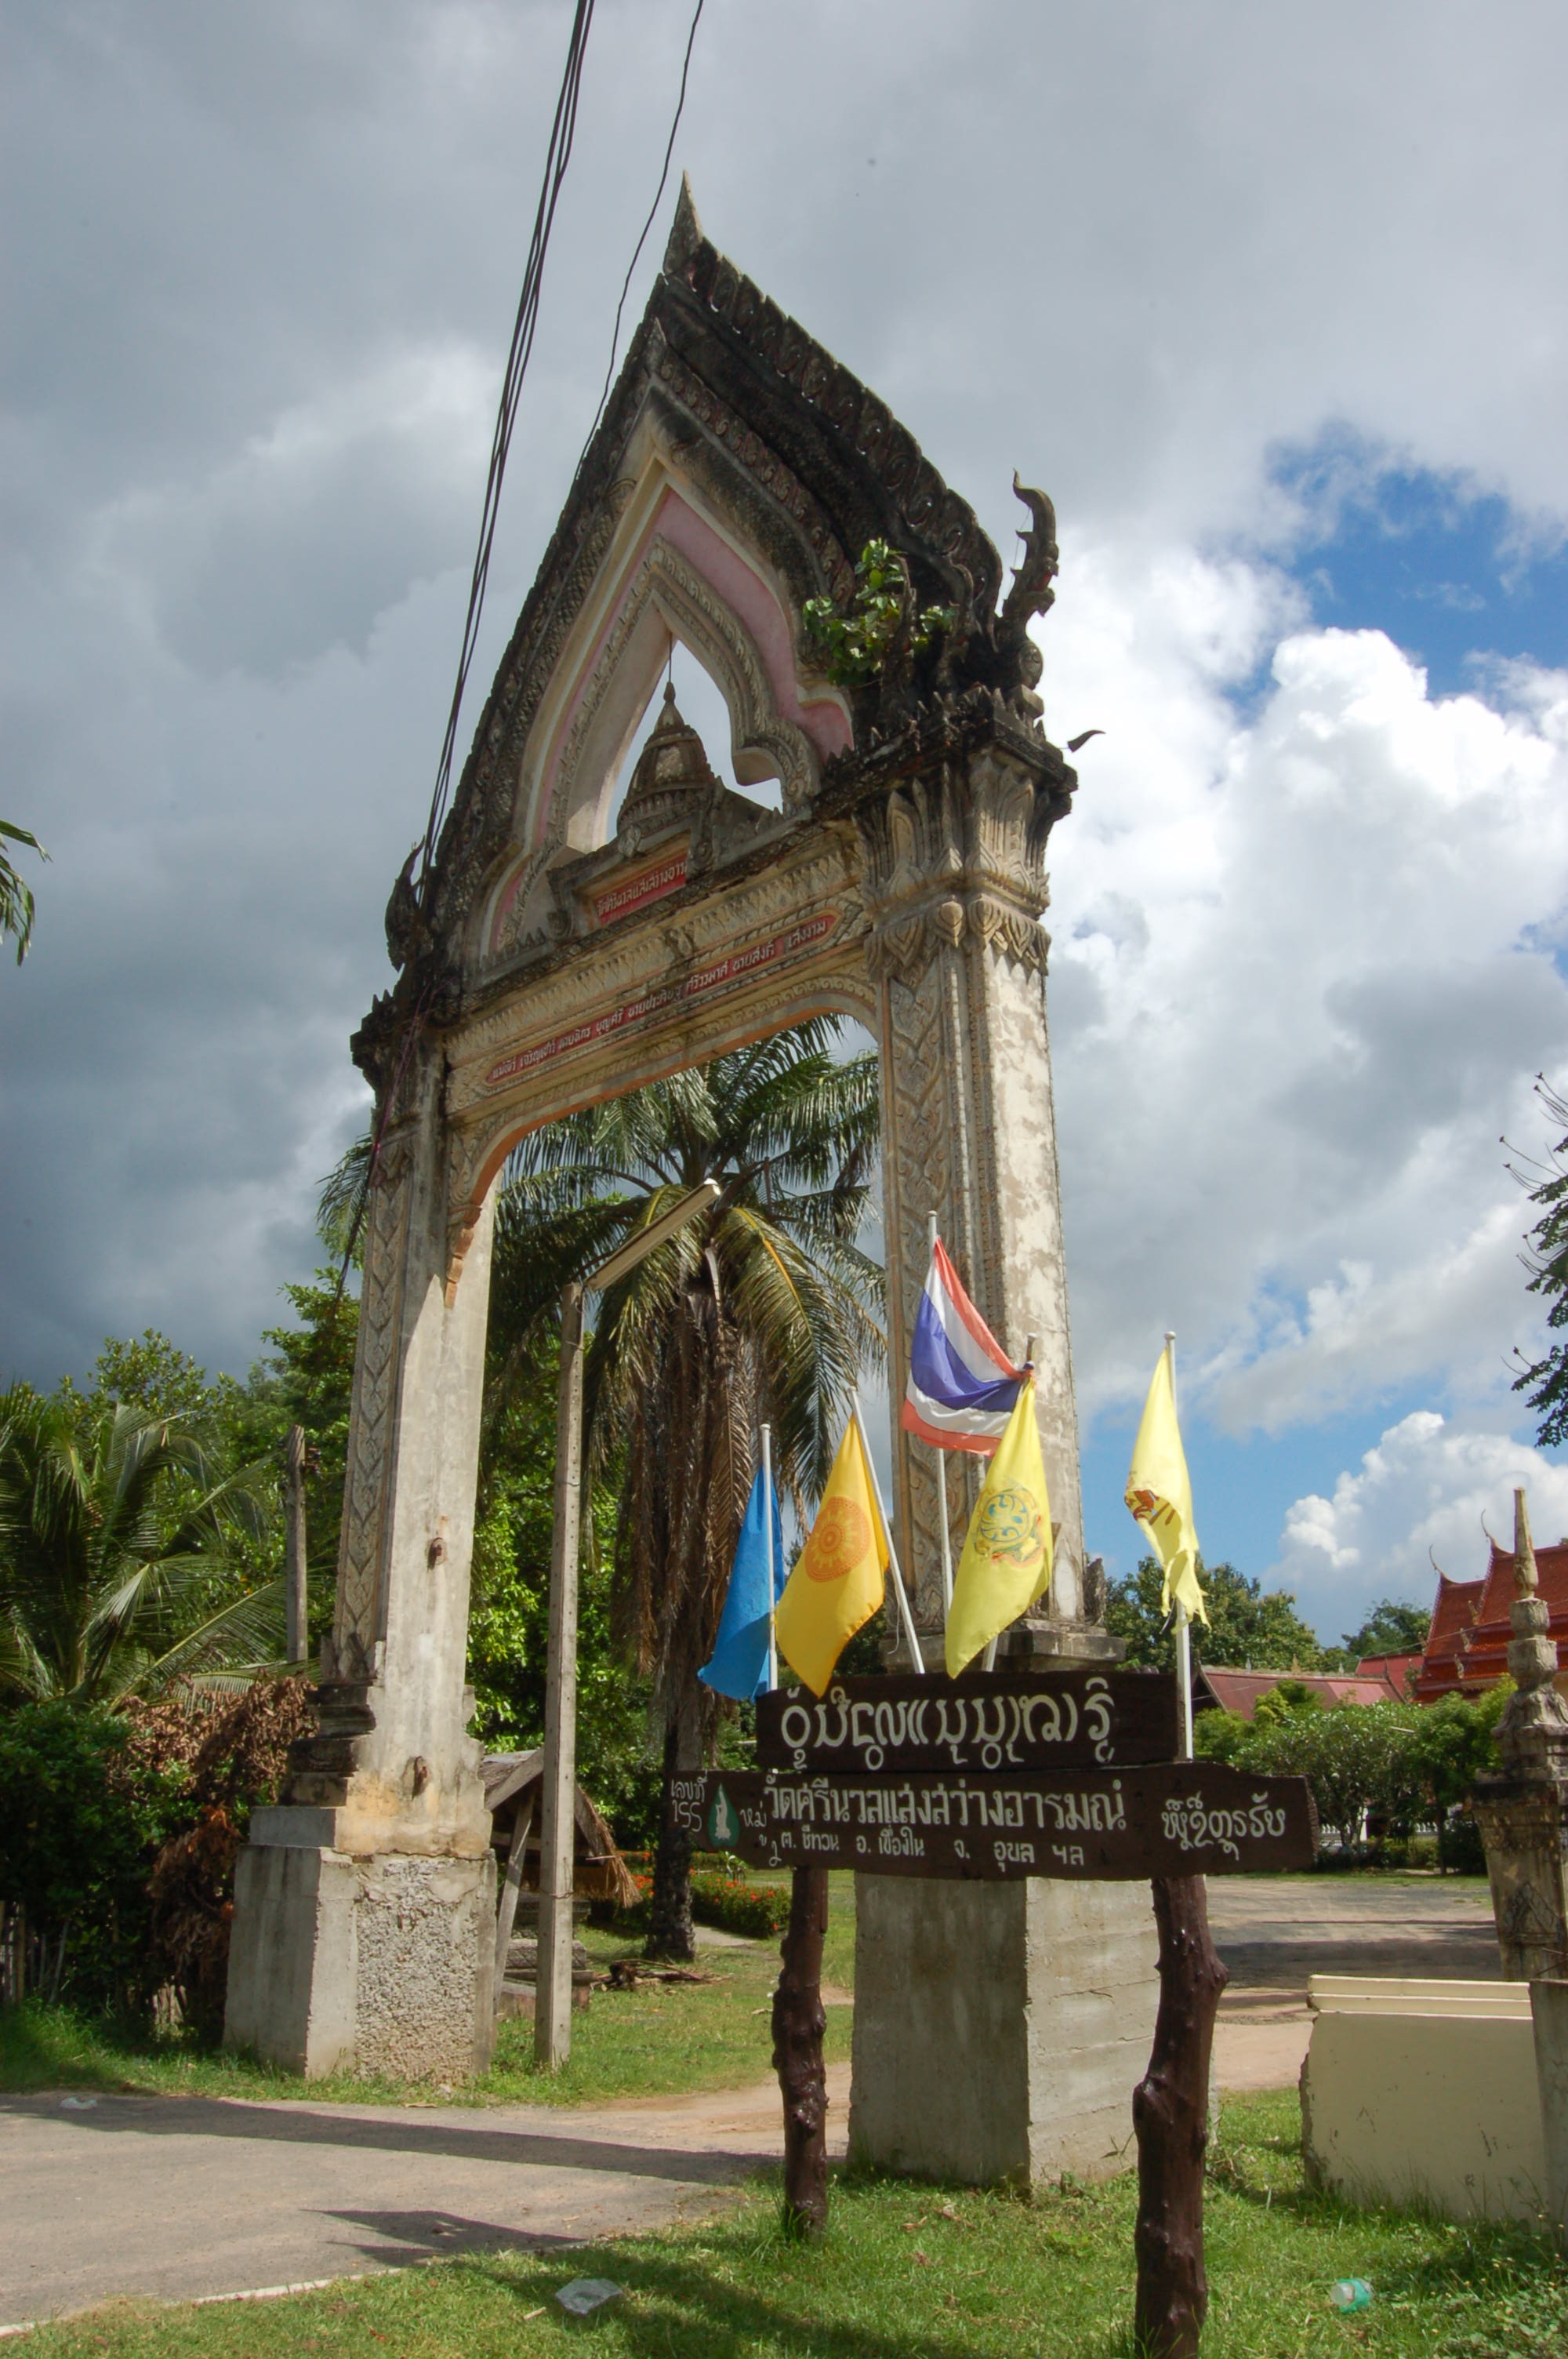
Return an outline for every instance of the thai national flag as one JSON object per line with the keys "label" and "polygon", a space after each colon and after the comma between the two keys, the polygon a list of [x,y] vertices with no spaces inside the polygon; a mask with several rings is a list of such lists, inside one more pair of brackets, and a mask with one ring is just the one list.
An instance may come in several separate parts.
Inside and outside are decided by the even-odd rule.
{"label": "thai national flag", "polygon": [[934,1242],[931,1268],[915,1318],[909,1379],[900,1418],[901,1427],[936,1447],[991,1455],[1002,1437],[1026,1372],[1010,1362],[967,1295],[939,1238]]}

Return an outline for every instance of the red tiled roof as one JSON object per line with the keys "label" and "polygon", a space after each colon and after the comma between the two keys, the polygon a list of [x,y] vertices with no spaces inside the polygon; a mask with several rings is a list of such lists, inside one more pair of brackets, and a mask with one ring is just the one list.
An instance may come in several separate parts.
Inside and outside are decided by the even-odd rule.
{"label": "red tiled roof", "polygon": [[1385,1677],[1339,1673],[1317,1674],[1274,1669],[1256,1671],[1203,1665],[1195,1668],[1195,1701],[1206,1690],[1216,1705],[1250,1722],[1262,1696],[1287,1680],[1316,1693],[1325,1706],[1382,1702],[1406,1696],[1403,1686],[1395,1687]]}
{"label": "red tiled roof", "polygon": [[[1512,1636],[1510,1610],[1516,1593],[1513,1554],[1493,1544],[1486,1575],[1480,1582],[1459,1583],[1441,1578],[1431,1637],[1414,1690],[1419,1701],[1432,1701],[1447,1693],[1476,1694],[1507,1674],[1507,1648]],[[1540,1596],[1551,1613],[1550,1634],[1558,1645],[1560,1672],[1568,1672],[1568,1540],[1535,1549]]]}
{"label": "red tiled roof", "polygon": [[1357,1674],[1360,1679],[1372,1678],[1385,1680],[1394,1693],[1403,1699],[1409,1697],[1412,1676],[1424,1660],[1421,1651],[1363,1657],[1357,1664]]}
{"label": "red tiled roof", "polygon": [[1484,1580],[1464,1582],[1453,1581],[1440,1572],[1427,1645],[1413,1687],[1418,1701],[1433,1701],[1444,1694],[1461,1691],[1460,1660],[1486,1585]]}

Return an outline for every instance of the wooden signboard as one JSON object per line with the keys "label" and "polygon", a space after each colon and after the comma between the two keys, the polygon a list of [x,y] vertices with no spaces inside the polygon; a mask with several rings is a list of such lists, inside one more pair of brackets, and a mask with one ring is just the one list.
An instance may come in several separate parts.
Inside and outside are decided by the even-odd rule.
{"label": "wooden signboard", "polygon": [[853,1868],[871,1873],[990,1880],[1024,1876],[1123,1880],[1298,1869],[1312,1864],[1318,1830],[1309,1788],[1303,1779],[1248,1777],[1219,1763],[1166,1763],[1154,1766],[1004,1775],[914,1772],[902,1776],[714,1772],[673,1777],[665,1787],[671,1818],[697,1849],[728,1850],[754,1866]]}
{"label": "wooden signboard", "polygon": [[870,1676],[835,1680],[820,1701],[806,1690],[774,1690],[757,1700],[757,1760],[763,1770],[858,1776],[926,1771],[999,1774],[1174,1761],[1179,1752],[1177,1689],[1174,1680],[1155,1671],[1075,1668],[1044,1672],[966,1674],[956,1680],[938,1675]]}

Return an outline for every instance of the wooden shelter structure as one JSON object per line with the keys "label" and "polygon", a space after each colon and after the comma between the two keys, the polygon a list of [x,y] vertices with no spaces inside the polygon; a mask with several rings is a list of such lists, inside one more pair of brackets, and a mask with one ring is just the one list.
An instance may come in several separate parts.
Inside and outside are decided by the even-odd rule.
{"label": "wooden shelter structure", "polygon": [[[520,1863],[518,1890],[537,1892],[542,1819],[541,1783],[544,1756],[542,1749],[486,1756],[481,1769],[487,1803],[492,1813],[492,1845],[504,1876],[514,1852]],[[575,1800],[574,1893],[579,1897],[633,1906],[640,1896],[607,1822],[579,1783]]]}

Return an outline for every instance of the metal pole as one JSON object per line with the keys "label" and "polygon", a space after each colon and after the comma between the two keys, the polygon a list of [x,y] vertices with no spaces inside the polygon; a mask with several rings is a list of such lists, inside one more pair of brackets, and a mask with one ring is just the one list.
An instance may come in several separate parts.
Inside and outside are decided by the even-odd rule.
{"label": "metal pole", "polygon": [[889,1559],[889,1569],[901,1612],[903,1627],[916,1671],[925,1674],[925,1666],[897,1557],[868,1441],[857,1401],[852,1406],[851,1414],[860,1440],[882,1527],[882,1534]]}
{"label": "metal pole", "polygon": [[[1176,1641],[1179,1683],[1183,1709],[1184,1758],[1194,1758],[1193,1701],[1189,1618],[1185,1606],[1178,1600],[1175,1611]],[[1173,1413],[1176,1408],[1176,1386],[1174,1354],[1175,1331],[1165,1331],[1165,1348],[1169,1362]]]}
{"label": "metal pole", "polygon": [[287,1654],[290,1664],[304,1663],[308,1650],[307,1531],[304,1490],[306,1440],[302,1427],[292,1423],[287,1430],[285,1448],[286,1517],[285,1521]]}
{"label": "metal pole", "polygon": [[771,1448],[771,1425],[764,1422],[760,1429],[762,1459],[764,1484],[765,1546],[769,1600],[768,1647],[768,1688],[771,1692],[778,1685],[776,1639],[773,1616],[776,1606],[776,1571],[773,1556],[773,1486]]}
{"label": "metal pole", "polygon": [[573,1869],[575,1850],[578,1593],[581,1459],[583,1287],[574,1279],[562,1289],[556,1481],[547,1653],[535,2044],[536,2063],[553,2071],[567,2064],[570,2050]]}
{"label": "metal pole", "polygon": [[[938,1446],[935,1449],[938,1505],[938,1520],[941,1551],[945,1620],[951,1608],[953,1594],[953,1569],[951,1557],[946,1468],[946,1452]],[[928,1216],[929,1241],[934,1257],[938,1234],[937,1213],[933,1210]]]}

